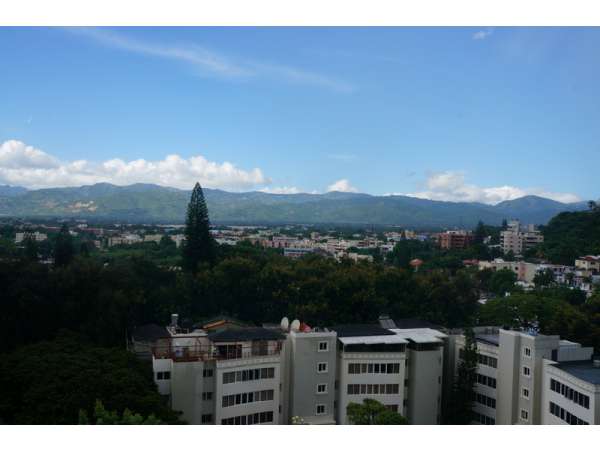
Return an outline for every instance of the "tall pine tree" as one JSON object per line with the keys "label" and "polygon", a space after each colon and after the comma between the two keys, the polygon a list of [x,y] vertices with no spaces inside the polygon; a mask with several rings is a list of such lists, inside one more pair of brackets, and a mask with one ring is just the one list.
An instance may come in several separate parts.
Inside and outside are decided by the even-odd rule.
{"label": "tall pine tree", "polygon": [[59,233],[56,238],[54,249],[54,263],[56,267],[60,267],[67,266],[72,260],[74,256],[74,251],[72,239],[67,224],[63,224]]}
{"label": "tall pine tree", "polygon": [[215,243],[210,233],[208,211],[202,189],[199,183],[196,183],[191,195],[191,199],[188,205],[185,232],[185,241],[182,248],[183,264],[184,269],[195,273],[199,264],[204,263],[213,264],[215,259]]}

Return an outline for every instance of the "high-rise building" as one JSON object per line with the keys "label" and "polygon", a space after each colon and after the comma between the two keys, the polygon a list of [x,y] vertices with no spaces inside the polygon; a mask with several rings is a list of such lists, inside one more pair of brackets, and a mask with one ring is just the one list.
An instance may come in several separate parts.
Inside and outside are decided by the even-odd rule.
{"label": "high-rise building", "polygon": [[543,242],[543,236],[539,230],[532,224],[528,225],[523,231],[521,228],[520,222],[515,220],[508,223],[506,230],[501,231],[500,236],[501,246],[505,254],[511,252],[517,256],[521,255],[528,250]]}

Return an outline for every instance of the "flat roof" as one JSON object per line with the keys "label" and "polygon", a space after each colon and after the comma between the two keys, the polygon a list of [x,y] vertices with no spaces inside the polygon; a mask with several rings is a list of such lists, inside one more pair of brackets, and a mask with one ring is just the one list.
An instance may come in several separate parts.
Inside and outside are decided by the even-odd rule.
{"label": "flat roof", "polygon": [[166,338],[170,337],[171,335],[164,326],[160,326],[155,324],[148,324],[134,328],[132,334],[134,340],[139,341],[156,341],[157,339]]}
{"label": "flat roof", "polygon": [[284,338],[283,334],[275,330],[266,328],[256,327],[252,328],[228,329],[209,334],[208,337],[212,342],[230,342],[276,340],[283,340]]}
{"label": "flat roof", "polygon": [[553,365],[553,367],[556,367],[573,376],[589,383],[596,385],[600,385],[600,367],[594,367],[592,360],[585,360],[583,361],[576,361],[564,362]]}
{"label": "flat roof", "polygon": [[476,334],[475,337],[476,341],[480,341],[480,342],[496,346],[499,346],[499,334]]}
{"label": "flat roof", "polygon": [[362,336],[340,337],[339,339],[344,345],[361,344],[371,345],[380,344],[408,344],[408,341],[402,337],[393,333],[390,335]]}
{"label": "flat roof", "polygon": [[413,342],[418,344],[425,343],[442,343],[443,339],[448,336],[436,330],[428,328],[418,328],[416,329],[393,329],[391,330],[399,336],[405,339]]}
{"label": "flat roof", "polygon": [[378,336],[395,335],[395,333],[384,328],[379,325],[373,324],[352,324],[350,325],[340,325],[332,327],[331,326],[331,330],[335,331],[339,337],[371,336]]}

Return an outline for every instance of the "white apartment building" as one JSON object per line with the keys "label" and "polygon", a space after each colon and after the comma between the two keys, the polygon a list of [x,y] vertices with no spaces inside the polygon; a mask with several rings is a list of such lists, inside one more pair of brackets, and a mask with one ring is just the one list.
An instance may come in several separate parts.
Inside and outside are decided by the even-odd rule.
{"label": "white apartment building", "polygon": [[[132,350],[142,357],[147,356],[150,347],[155,379],[159,392],[169,398],[171,408],[183,412],[182,419],[192,424],[349,424],[347,408],[350,403],[360,403],[370,397],[406,417],[411,424],[440,424],[442,401],[452,384],[464,351],[464,336],[461,330],[440,331],[421,321],[380,318],[380,325],[349,325],[312,329],[296,320],[290,325],[285,318],[280,326],[246,327],[240,323],[217,321],[203,328],[181,329],[174,314],[171,325],[162,330],[156,326],[139,327],[133,334]],[[600,424],[600,362],[591,361],[593,350],[563,339],[559,336],[478,326],[474,331],[477,345],[478,359],[474,404],[474,424]]]}
{"label": "white apartment building", "polygon": [[542,424],[568,424],[577,425],[600,424],[600,360],[575,361],[559,363],[552,361],[544,360],[542,404]]}
{"label": "white apartment building", "polygon": [[297,418],[304,424],[335,424],[334,409],[336,398],[336,355],[337,335],[334,331],[317,329],[305,331],[291,329],[287,337],[285,345],[285,364],[284,385],[288,388],[283,390],[284,401],[283,405],[284,417],[288,419],[287,423],[291,423],[292,418]]}
{"label": "white apartment building", "polygon": [[432,425],[441,423],[444,364],[444,345],[447,335],[436,330],[428,328],[394,328],[390,329],[408,342],[406,350],[406,366],[405,383],[404,414],[411,424]]}
{"label": "white apartment building", "polygon": [[47,235],[45,233],[41,233],[37,231],[32,233],[30,232],[17,232],[15,236],[15,243],[18,244],[23,242],[27,237],[31,237],[34,240],[38,242],[44,241],[47,239]]}
{"label": "white apartment building", "polygon": [[171,409],[182,411],[182,419],[191,424],[224,424],[241,425],[281,423],[281,353],[284,337],[281,333],[265,328],[254,328],[228,329],[211,333],[201,330],[182,330],[175,325],[167,328],[171,335],[167,345],[156,347],[153,353],[153,368],[156,382],[160,393],[169,397]]}
{"label": "white apartment building", "polygon": [[[549,409],[547,371],[557,363],[557,368],[575,361],[590,361],[593,349],[583,347],[579,344],[564,340],[557,336],[538,334],[534,332],[527,332],[481,327],[474,330],[477,343],[478,358],[477,377],[474,402],[475,423],[508,425],[515,424],[547,424],[555,422],[549,420],[545,411]],[[454,345],[455,370],[457,370],[464,347],[464,335],[453,335]]]}
{"label": "white apartment building", "polygon": [[[347,325],[333,327],[338,339],[336,408],[335,415],[337,424],[345,425],[350,424],[347,415],[347,408],[350,403],[362,403],[364,399],[373,398],[392,410],[405,415],[404,407],[406,376],[406,348],[409,341],[393,332],[376,325]],[[330,369],[325,365],[317,369],[326,371]]]}
{"label": "white apartment building", "polygon": [[526,229],[522,230],[519,221],[510,221],[506,230],[501,231],[500,236],[500,241],[504,254],[511,252],[516,256],[521,255],[527,250],[542,242],[543,242],[543,236],[539,230],[532,224],[528,225]]}

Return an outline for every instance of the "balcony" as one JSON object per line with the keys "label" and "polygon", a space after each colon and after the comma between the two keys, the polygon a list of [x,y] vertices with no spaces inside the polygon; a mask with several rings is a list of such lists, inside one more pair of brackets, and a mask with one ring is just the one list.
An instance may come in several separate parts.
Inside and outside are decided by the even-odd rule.
{"label": "balcony", "polygon": [[173,345],[173,341],[166,345],[155,345],[152,349],[153,356],[157,359],[171,359],[177,362],[189,362],[230,360],[245,359],[268,356],[275,356],[281,354],[282,342],[260,341],[247,344],[228,344],[222,345],[214,344],[183,346]]}

